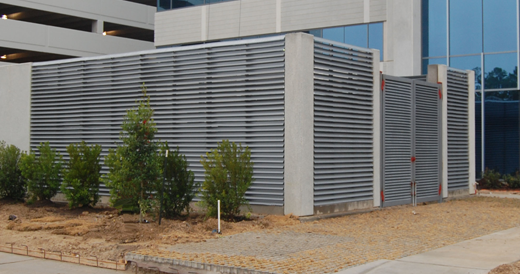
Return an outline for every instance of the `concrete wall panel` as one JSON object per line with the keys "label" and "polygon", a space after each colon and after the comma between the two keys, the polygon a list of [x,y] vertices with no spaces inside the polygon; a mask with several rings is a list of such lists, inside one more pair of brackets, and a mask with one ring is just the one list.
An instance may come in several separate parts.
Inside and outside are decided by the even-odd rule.
{"label": "concrete wall panel", "polygon": [[241,1],[240,24],[240,36],[245,36],[256,35],[259,33],[276,33],[276,0],[252,0],[250,1]]}
{"label": "concrete wall panel", "polygon": [[211,40],[219,39],[223,39],[231,37],[239,37],[240,24],[241,2],[243,1],[230,1],[232,2],[227,2],[216,5],[211,5],[207,6],[208,18],[208,39]]}
{"label": "concrete wall panel", "polygon": [[300,30],[312,29],[346,25],[355,24],[359,24],[364,22],[364,0],[330,0],[325,3],[312,0],[282,0],[282,32]]}
{"label": "concrete wall panel", "polygon": [[[201,41],[202,31],[202,21],[203,7],[195,7],[191,8],[187,8],[161,12],[156,14],[155,46],[174,45],[174,44],[187,43]],[[204,17],[208,16],[204,12]]]}
{"label": "concrete wall panel", "polygon": [[31,99],[30,95],[31,87],[31,63],[17,65],[10,65],[0,66],[0,140],[5,140],[8,144],[12,144],[23,150],[29,150],[30,144],[30,103]]}
{"label": "concrete wall panel", "polygon": [[370,3],[370,12],[369,17],[371,22],[384,21],[386,21],[386,17],[387,11],[386,5],[387,1],[385,0],[371,0]]}

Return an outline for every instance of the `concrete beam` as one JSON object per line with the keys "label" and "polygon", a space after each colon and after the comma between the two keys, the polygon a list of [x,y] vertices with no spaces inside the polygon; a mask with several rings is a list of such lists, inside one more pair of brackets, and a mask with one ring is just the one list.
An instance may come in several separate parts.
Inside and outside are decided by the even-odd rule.
{"label": "concrete beam", "polygon": [[382,147],[381,143],[382,131],[382,114],[381,87],[380,60],[380,54],[379,50],[373,50],[373,206],[378,208],[381,204],[381,188],[382,180],[381,182],[382,163]]}
{"label": "concrete beam", "polygon": [[146,50],[155,48],[152,42],[142,41],[112,36],[106,36],[96,33],[74,30],[32,23],[13,20],[0,20],[0,43],[3,47],[50,53],[64,55],[83,57]]}
{"label": "concrete beam", "polygon": [[474,184],[476,180],[476,153],[475,149],[476,145],[475,124],[475,72],[472,70],[467,70],[468,78],[468,127],[469,149],[469,190],[470,194],[475,193],[475,186]]}
{"label": "concrete beam", "polygon": [[313,215],[314,209],[314,124],[314,36],[301,33],[293,33],[287,35],[285,39],[285,141],[284,176],[284,214],[293,214],[297,216],[304,216]]}

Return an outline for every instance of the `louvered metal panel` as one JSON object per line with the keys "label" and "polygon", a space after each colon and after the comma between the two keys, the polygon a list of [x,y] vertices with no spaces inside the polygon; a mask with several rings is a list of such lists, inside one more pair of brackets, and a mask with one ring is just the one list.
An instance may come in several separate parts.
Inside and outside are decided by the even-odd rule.
{"label": "louvered metal panel", "polygon": [[373,110],[373,74],[372,51],[326,40],[316,38],[314,52],[314,201],[316,206],[373,199],[372,189],[373,185],[373,142],[372,138],[373,130],[372,114]]}
{"label": "louvered metal panel", "polygon": [[417,190],[417,202],[436,201],[440,199],[441,169],[441,110],[440,85],[414,80],[415,107],[414,114],[415,125],[414,140],[415,151],[414,155],[416,159],[414,163],[414,180]]}
{"label": "louvered metal panel", "polygon": [[[284,154],[284,36],[174,48],[127,54],[39,63],[33,64],[31,108],[31,145],[33,149],[41,142],[48,141],[64,155],[68,144],[84,140],[92,144],[100,144],[103,148],[102,156],[106,156],[109,148],[115,148],[119,142],[120,126],[127,109],[135,107],[135,100],[141,96],[141,85],[145,83],[155,112],[154,117],[158,130],[157,138],[179,148],[180,152],[186,155],[198,183],[203,181],[203,170],[199,158],[225,138],[251,148],[255,181],[246,194],[251,204],[283,206]],[[101,194],[107,194],[107,189],[102,186]],[[107,168],[103,166],[103,173],[107,173]]]}
{"label": "louvered metal panel", "polygon": [[466,72],[452,69],[448,69],[447,98],[448,107],[447,112],[448,123],[447,127],[448,143],[448,190],[466,189],[469,188],[469,156],[468,111],[468,78]]}
{"label": "louvered metal panel", "polygon": [[383,119],[382,120],[382,147],[383,153],[382,178],[383,206],[390,206],[411,203],[411,183],[413,180],[413,171],[411,162],[411,158],[414,154],[413,138],[414,130],[414,117],[412,113],[414,109],[414,105],[413,80],[383,75],[382,106]]}

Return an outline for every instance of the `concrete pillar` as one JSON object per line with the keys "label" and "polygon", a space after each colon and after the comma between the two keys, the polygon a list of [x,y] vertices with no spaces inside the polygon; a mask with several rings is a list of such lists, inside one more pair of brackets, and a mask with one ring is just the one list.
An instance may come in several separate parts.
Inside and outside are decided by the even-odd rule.
{"label": "concrete pillar", "polygon": [[421,0],[387,0],[387,20],[384,24],[384,62],[381,66],[383,73],[396,76],[409,76],[421,74],[421,28],[422,24],[421,19]]}
{"label": "concrete pillar", "polygon": [[469,191],[472,195],[475,191],[476,169],[476,153],[475,148],[476,144],[475,127],[475,72],[472,70],[467,70],[468,76],[468,121],[469,155]]}
{"label": "concrete pillar", "polygon": [[285,36],[285,145],[284,168],[284,214],[293,214],[297,216],[313,215],[314,207],[313,199],[314,195],[314,105],[314,39],[312,35],[301,33],[292,33]]}
{"label": "concrete pillar", "polygon": [[31,85],[32,63],[0,66],[0,140],[4,140],[8,144],[14,145],[23,150],[29,151],[30,147],[30,117]]}
{"label": "concrete pillar", "polygon": [[441,122],[442,140],[441,144],[442,156],[442,197],[447,199],[448,195],[448,132],[448,120],[447,111],[448,107],[447,98],[447,85],[448,79],[447,73],[448,69],[446,65],[429,65],[428,68],[427,81],[433,83],[441,83],[442,87],[442,95],[443,95],[441,112],[442,118]]}
{"label": "concrete pillar", "polygon": [[381,204],[381,176],[383,162],[381,157],[382,153],[381,139],[382,135],[382,111],[381,113],[382,106],[381,95],[382,97],[381,84],[381,76],[379,68],[380,68],[380,54],[379,50],[373,50],[373,199],[374,207],[379,207]]}
{"label": "concrete pillar", "polygon": [[104,21],[98,20],[94,20],[96,21],[92,21],[92,32],[95,33],[102,34],[104,31]]}

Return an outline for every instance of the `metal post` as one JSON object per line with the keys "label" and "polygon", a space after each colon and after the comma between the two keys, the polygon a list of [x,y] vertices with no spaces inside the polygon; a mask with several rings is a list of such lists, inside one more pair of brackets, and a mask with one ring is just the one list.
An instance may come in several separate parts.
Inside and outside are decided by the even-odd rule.
{"label": "metal post", "polygon": [[164,163],[163,168],[164,166],[163,175],[163,182],[160,197],[160,203],[159,220],[159,225],[161,224],[162,214],[163,202],[164,190],[166,178],[167,160],[169,150],[166,150],[165,154]]}
{"label": "metal post", "polygon": [[218,200],[218,232],[217,230],[218,234],[221,234],[220,225],[220,200]]}

